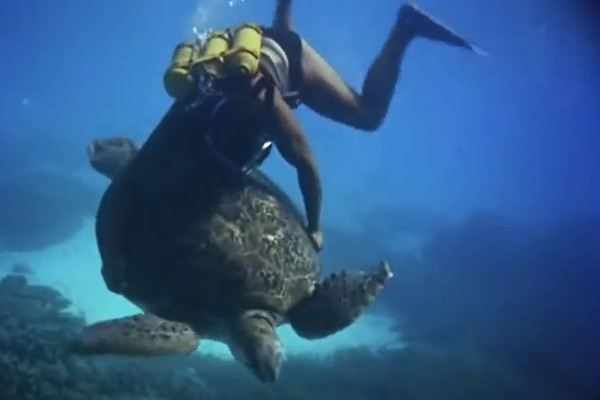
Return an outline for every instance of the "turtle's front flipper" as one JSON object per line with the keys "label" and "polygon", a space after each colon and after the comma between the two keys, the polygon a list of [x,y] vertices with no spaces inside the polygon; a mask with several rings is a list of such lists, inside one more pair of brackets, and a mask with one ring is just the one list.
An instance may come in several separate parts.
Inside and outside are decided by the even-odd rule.
{"label": "turtle's front flipper", "polygon": [[137,152],[139,148],[138,144],[131,139],[126,137],[109,137],[111,138],[96,139],[87,147],[88,159],[95,170],[108,178],[112,180],[123,170]]}
{"label": "turtle's front flipper", "polygon": [[136,315],[103,321],[87,326],[84,330],[80,341],[73,345],[73,350],[78,353],[95,354],[114,354],[136,356],[144,356],[178,354],[187,354],[196,350],[200,337],[188,326],[184,324],[165,320],[150,314],[138,314]]}
{"label": "turtle's front flipper", "polygon": [[378,292],[392,275],[389,265],[385,262],[381,262],[372,272],[358,271],[343,271],[339,273],[330,275],[321,284],[317,285],[312,295],[302,301],[290,311],[289,316],[291,325],[298,335],[308,339],[316,339],[325,337],[335,333],[347,327],[357,319],[364,307],[368,306],[375,298]]}

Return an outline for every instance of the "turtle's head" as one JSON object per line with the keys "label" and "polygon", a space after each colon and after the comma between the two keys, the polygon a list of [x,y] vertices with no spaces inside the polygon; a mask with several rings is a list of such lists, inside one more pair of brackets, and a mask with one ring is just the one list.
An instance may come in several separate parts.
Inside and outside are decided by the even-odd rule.
{"label": "turtle's head", "polygon": [[126,137],[109,137],[111,138],[96,139],[87,148],[89,162],[96,171],[110,179],[114,179],[120,172],[124,170],[127,165],[135,155],[139,148],[138,144],[131,139]]}
{"label": "turtle's head", "polygon": [[282,346],[275,330],[273,317],[269,313],[257,311],[251,311],[243,314],[236,323],[232,331],[232,336],[228,343],[231,352],[235,359],[244,364],[261,382],[274,382],[277,378],[281,366],[282,356]]}

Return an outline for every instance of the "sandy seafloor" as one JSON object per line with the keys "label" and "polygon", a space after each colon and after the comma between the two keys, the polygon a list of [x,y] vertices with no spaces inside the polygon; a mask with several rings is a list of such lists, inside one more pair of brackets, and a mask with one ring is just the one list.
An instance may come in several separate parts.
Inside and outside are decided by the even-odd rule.
{"label": "sandy seafloor", "polygon": [[[5,275],[16,263],[28,265],[32,271],[30,282],[53,286],[73,302],[73,312],[83,314],[89,323],[104,319],[119,317],[139,312],[138,308],[119,295],[109,292],[105,286],[100,273],[100,261],[95,240],[93,219],[88,219],[79,231],[67,242],[34,252],[0,252],[0,277]],[[352,326],[328,338],[310,341],[298,337],[288,325],[277,329],[288,354],[308,353],[312,355],[326,355],[336,350],[358,346],[366,346],[375,348],[403,346],[398,333],[393,330],[393,321],[381,314],[364,314]],[[224,344],[206,340],[200,343],[198,351],[210,353],[225,358],[231,358],[228,348]]]}

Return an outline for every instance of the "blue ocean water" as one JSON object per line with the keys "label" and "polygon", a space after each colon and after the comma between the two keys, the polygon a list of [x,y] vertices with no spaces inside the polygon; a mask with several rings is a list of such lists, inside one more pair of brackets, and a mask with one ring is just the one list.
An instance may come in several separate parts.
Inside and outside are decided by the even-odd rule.
{"label": "blue ocean water", "polygon": [[[600,138],[600,37],[597,7],[591,2],[559,0],[454,1],[428,0],[418,4],[490,53],[489,58],[422,39],[412,43],[405,57],[397,89],[383,126],[370,134],[331,122],[302,107],[296,111],[320,166],[324,189],[323,220],[326,246],[322,256],[329,270],[363,266],[378,258],[388,258],[396,275],[377,303],[352,328],[316,343],[299,338],[284,327],[281,335],[291,357],[281,383],[266,389],[252,381],[244,369],[230,361],[226,347],[204,342],[198,350],[219,366],[209,370],[177,360],[186,379],[201,380],[209,398],[230,398],[244,391],[246,397],[412,399],[600,398],[598,365],[600,324],[600,194],[598,189]],[[29,281],[54,288],[73,301],[72,310],[92,321],[135,313],[136,308],[104,287],[93,231],[93,216],[107,180],[89,168],[85,147],[95,138],[123,135],[144,141],[171,103],[161,81],[175,44],[190,37],[193,28],[214,28],[249,20],[269,23],[276,2],[272,0],[90,1],[26,1],[0,3],[0,184],[0,275],[17,265],[30,270]],[[354,87],[359,88],[393,23],[400,2],[294,1],[294,26]],[[301,205],[295,171],[275,152],[264,165],[264,170]],[[15,371],[19,329],[0,318],[0,366]],[[76,390],[85,398],[145,395],[149,398],[181,398],[164,383],[162,393],[96,392],[93,385]],[[147,362],[132,380],[141,381],[173,368]],[[0,293],[0,316],[12,305],[10,318],[19,319],[16,308],[27,305]],[[47,385],[44,370],[29,372],[36,390]],[[0,393],[0,400],[25,398],[26,390]],[[68,398],[48,390],[41,398]],[[360,349],[376,350],[384,354],[363,354]],[[235,392],[226,382],[240,382]]]}

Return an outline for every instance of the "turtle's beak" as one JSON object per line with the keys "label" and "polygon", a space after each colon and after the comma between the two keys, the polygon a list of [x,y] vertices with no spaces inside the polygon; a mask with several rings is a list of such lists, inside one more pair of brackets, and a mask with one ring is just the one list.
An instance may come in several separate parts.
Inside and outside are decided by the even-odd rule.
{"label": "turtle's beak", "polygon": [[281,368],[282,352],[280,341],[275,341],[270,343],[263,343],[254,364],[250,366],[257,378],[263,382],[270,383],[277,380]]}

